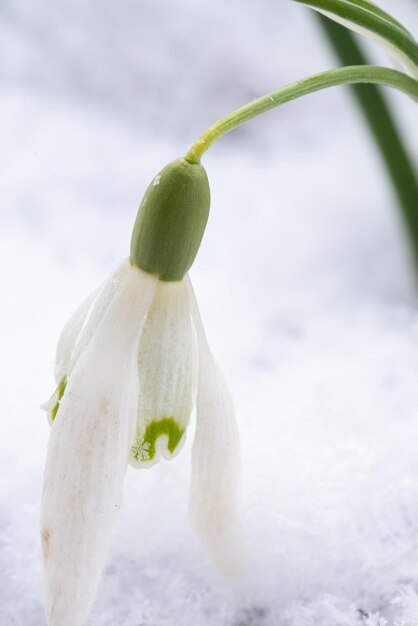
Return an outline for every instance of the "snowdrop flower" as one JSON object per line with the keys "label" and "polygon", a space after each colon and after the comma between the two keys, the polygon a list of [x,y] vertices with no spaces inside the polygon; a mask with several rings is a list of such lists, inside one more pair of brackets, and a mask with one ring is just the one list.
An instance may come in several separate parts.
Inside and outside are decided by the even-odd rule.
{"label": "snowdrop flower", "polygon": [[81,626],[93,603],[106,557],[112,526],[119,507],[123,480],[129,462],[136,467],[150,467],[163,458],[170,459],[178,453],[184,442],[194,402],[196,406],[197,424],[193,448],[190,505],[191,520],[217,565],[228,573],[239,567],[239,540],[236,530],[240,464],[238,435],[231,399],[222,375],[209,349],[191,284],[187,272],[195,257],[206,225],[210,200],[206,173],[202,166],[179,159],[163,169],[150,185],[141,204],[133,232],[130,256],[99,289],[84,301],[65,326],[58,343],[56,358],[57,389],[45,407],[52,426],[45,469],[41,521],[41,532],[45,569],[46,607],[49,626]]}

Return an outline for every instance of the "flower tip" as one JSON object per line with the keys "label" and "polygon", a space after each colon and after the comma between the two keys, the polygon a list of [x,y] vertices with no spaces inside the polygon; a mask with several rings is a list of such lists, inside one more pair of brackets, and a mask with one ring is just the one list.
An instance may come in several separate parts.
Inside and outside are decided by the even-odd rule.
{"label": "flower tip", "polygon": [[237,579],[242,578],[246,575],[247,567],[243,538],[240,530],[236,528],[229,531],[227,535],[211,530],[206,529],[205,533],[200,533],[203,544],[210,554],[215,565],[224,576]]}
{"label": "flower tip", "polygon": [[135,444],[131,447],[129,463],[134,467],[148,469],[159,463],[162,457],[168,461],[176,457],[184,445],[186,438],[186,429],[179,424],[174,418],[167,418],[156,420],[149,423],[145,432],[143,435],[137,434]]}

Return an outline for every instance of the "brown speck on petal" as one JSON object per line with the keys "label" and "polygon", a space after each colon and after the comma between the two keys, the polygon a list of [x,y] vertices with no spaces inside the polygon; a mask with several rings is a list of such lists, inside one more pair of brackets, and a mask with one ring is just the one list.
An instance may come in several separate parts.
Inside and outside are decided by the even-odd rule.
{"label": "brown speck on petal", "polygon": [[41,541],[43,557],[45,562],[47,561],[49,554],[49,547],[50,533],[48,529],[43,529],[41,533]]}

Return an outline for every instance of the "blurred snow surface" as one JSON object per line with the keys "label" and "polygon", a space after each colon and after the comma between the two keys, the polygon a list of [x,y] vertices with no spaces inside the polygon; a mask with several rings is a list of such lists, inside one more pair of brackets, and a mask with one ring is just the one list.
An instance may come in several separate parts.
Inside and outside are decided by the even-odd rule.
{"label": "blurred snow surface", "polygon": [[[192,275],[209,338],[232,389],[242,438],[243,476],[242,523],[246,538],[247,572],[240,580],[227,580],[217,573],[189,527],[187,514],[191,440],[176,459],[148,471],[129,471],[111,552],[89,626],[412,626],[418,625],[418,299],[396,204],[370,141],[346,91],[337,90],[288,105],[224,139],[205,159],[213,196],[210,223]],[[53,391],[52,370],[54,348],[61,326],[80,300],[128,253],[130,230],[144,187],[165,163],[183,153],[188,143],[215,118],[255,97],[334,63],[306,10],[289,2],[267,0],[195,3],[186,0],[56,1],[5,0],[0,6],[1,105],[0,128],[0,275],[3,286],[1,310],[0,491],[0,626],[43,626],[42,580],[38,530],[39,498],[48,427],[38,406]],[[404,96],[390,95],[417,158],[416,108]],[[418,32],[417,0],[382,0],[381,4]]]}

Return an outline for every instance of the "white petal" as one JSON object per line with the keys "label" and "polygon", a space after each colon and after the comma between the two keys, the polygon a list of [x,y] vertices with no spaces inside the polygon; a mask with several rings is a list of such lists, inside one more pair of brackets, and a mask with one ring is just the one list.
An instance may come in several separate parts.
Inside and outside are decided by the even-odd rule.
{"label": "white petal", "polygon": [[113,522],[119,506],[122,484],[126,470],[135,427],[138,386],[137,353],[140,335],[155,289],[156,278],[124,263],[116,292],[88,345],[73,368],[51,432],[44,478],[41,519],[41,529],[45,568],[46,606],[49,626],[81,626],[94,600],[106,554]]}
{"label": "white petal", "polygon": [[62,331],[57,344],[56,355],[55,378],[58,385],[67,372],[71,357],[78,337],[81,331],[93,303],[103,286],[101,286],[93,291],[81,304],[68,320]]}
{"label": "white petal", "polygon": [[147,318],[141,338],[138,355],[138,363],[140,384],[136,441],[131,452],[131,465],[149,467],[158,462],[161,455],[169,460],[180,450],[185,438],[185,431],[189,421],[192,408],[192,372],[193,368],[192,329],[188,292],[183,281],[171,282],[159,282]]}
{"label": "white petal", "polygon": [[51,425],[54,420],[61,399],[66,387],[68,377],[75,364],[88,345],[114,296],[119,285],[127,262],[123,262],[115,272],[86,299],[68,321],[63,330],[59,339],[57,348],[55,370],[55,378],[58,386],[48,401],[42,404],[41,408],[47,412],[48,421]]}
{"label": "white petal", "polygon": [[238,520],[240,485],[240,452],[239,437],[232,400],[223,376],[209,348],[190,281],[186,278],[190,295],[192,316],[196,329],[199,345],[199,364],[196,432],[192,454],[192,474],[190,504],[190,511],[192,523],[201,536],[203,542],[211,554],[214,561],[223,572],[230,575],[240,573],[243,565],[243,555],[242,540]]}
{"label": "white petal", "polygon": [[134,269],[130,266],[129,261],[125,261],[118,267],[99,289],[99,293],[96,299],[88,317],[78,337],[68,368],[68,376],[75,364],[89,344],[101,322],[121,283],[126,273],[127,269]]}

